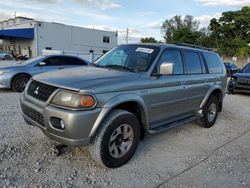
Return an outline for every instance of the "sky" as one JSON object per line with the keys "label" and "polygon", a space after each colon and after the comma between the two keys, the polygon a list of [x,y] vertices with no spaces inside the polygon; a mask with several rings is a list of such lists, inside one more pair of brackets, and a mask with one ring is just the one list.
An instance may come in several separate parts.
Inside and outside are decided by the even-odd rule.
{"label": "sky", "polygon": [[33,18],[41,21],[56,22],[71,25],[105,30],[118,31],[118,43],[125,43],[126,29],[129,28],[129,42],[139,42],[142,37],[152,37],[163,41],[161,30],[162,23],[175,15],[192,15],[200,22],[200,26],[203,27],[208,26],[210,18],[219,18],[222,12],[232,10],[236,10],[241,9],[242,6],[250,6],[250,0],[125,0],[55,0],[7,0],[1,2],[0,9],[0,21],[6,19],[13,18],[16,11],[16,16],[24,16]]}

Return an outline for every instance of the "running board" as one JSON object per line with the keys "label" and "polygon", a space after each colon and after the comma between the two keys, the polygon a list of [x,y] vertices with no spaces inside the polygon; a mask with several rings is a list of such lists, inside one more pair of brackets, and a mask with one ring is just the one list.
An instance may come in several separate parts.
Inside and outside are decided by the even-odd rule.
{"label": "running board", "polygon": [[156,127],[152,129],[149,129],[149,134],[157,134],[165,131],[172,128],[177,127],[184,124],[200,119],[203,116],[200,114],[197,114],[190,116],[176,121],[166,124]]}

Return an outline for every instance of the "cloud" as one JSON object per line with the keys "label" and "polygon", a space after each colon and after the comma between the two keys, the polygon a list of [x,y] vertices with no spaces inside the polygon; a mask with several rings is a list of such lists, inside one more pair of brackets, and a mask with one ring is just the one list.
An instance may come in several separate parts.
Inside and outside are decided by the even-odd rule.
{"label": "cloud", "polygon": [[155,13],[157,12],[149,11],[139,11],[141,12],[136,12],[135,15],[141,17],[149,16],[157,14]]}
{"label": "cloud", "polygon": [[161,29],[162,25],[164,21],[163,19],[159,19],[157,20],[147,24],[146,27],[148,27],[152,29]]}
{"label": "cloud", "polygon": [[199,21],[200,23],[200,27],[206,27],[210,24],[210,20],[213,18],[217,18],[217,19],[221,17],[221,13],[215,13],[217,14],[209,15],[203,15],[194,17],[194,19]]}
{"label": "cloud", "polygon": [[116,3],[110,0],[71,0],[78,3],[84,6],[89,6],[94,5],[98,7],[103,10],[109,9],[120,8],[122,5],[118,3]]}
{"label": "cloud", "polygon": [[194,0],[197,2],[203,4],[201,5],[210,6],[249,6],[250,4],[250,0]]}
{"label": "cloud", "polygon": [[61,0],[26,0],[32,2],[32,3],[36,2],[39,3],[52,4],[60,3],[63,1]]}

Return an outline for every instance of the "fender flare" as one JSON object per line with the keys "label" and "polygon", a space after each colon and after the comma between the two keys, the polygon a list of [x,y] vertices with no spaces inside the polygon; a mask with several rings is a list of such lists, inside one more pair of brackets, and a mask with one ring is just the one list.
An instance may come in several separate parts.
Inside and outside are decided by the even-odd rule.
{"label": "fender flare", "polygon": [[206,94],[200,105],[201,110],[203,107],[204,107],[210,96],[215,90],[219,90],[221,92],[222,98],[224,97],[224,93],[221,87],[219,86],[214,86],[210,88]]}
{"label": "fender flare", "polygon": [[140,96],[133,94],[122,94],[117,96],[116,96],[107,101],[105,105],[103,106],[101,111],[96,120],[90,132],[89,136],[90,138],[94,136],[96,136],[95,135],[101,126],[102,123],[107,115],[108,114],[117,106],[120,104],[128,102],[135,102],[140,106],[140,110],[142,114],[142,123],[145,129],[145,126],[148,126],[148,111],[144,101]]}

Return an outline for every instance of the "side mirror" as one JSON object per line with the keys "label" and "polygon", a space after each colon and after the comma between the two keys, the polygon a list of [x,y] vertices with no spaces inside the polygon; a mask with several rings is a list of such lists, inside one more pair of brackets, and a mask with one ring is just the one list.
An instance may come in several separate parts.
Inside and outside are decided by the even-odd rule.
{"label": "side mirror", "polygon": [[173,73],[173,63],[165,62],[163,62],[160,66],[160,74],[163,75],[172,75]]}
{"label": "side mirror", "polygon": [[47,64],[45,62],[41,62],[37,65],[41,66],[45,66]]}

